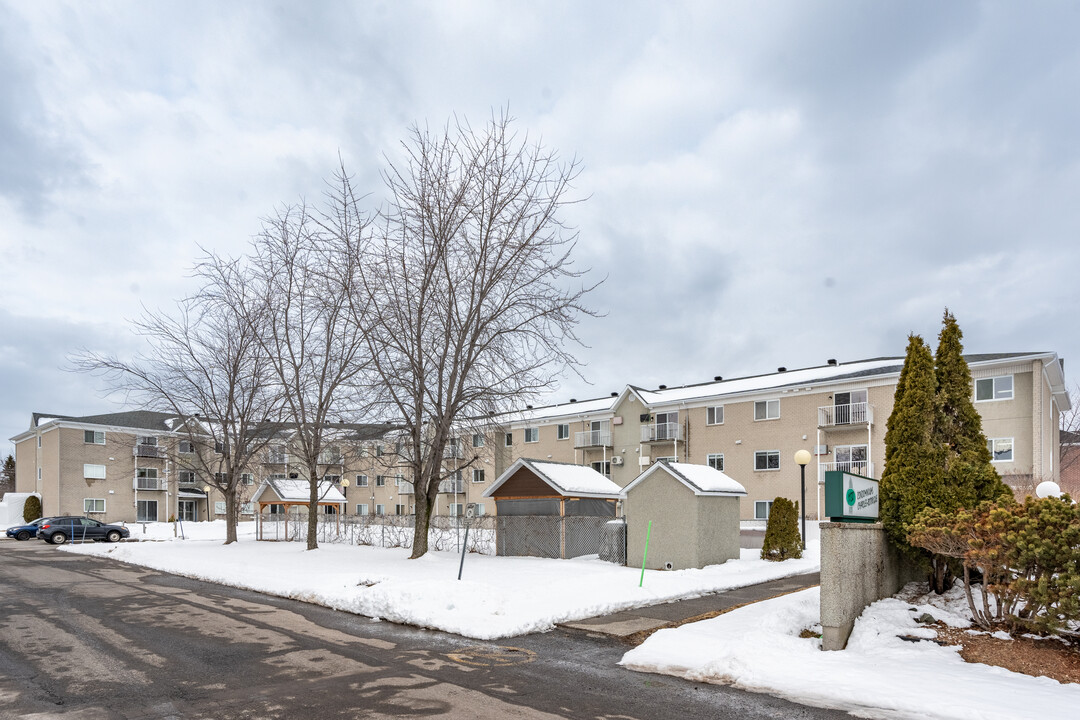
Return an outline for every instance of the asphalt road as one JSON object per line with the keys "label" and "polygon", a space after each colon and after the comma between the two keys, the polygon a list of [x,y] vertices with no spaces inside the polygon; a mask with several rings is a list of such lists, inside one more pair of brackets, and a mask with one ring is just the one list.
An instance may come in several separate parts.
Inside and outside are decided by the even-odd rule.
{"label": "asphalt road", "polygon": [[763,695],[624,670],[615,665],[627,647],[616,642],[557,631],[486,644],[444,633],[390,624],[307,604],[214,585],[106,560],[65,553],[40,541],[0,541],[0,718],[41,719],[59,717],[81,720],[172,718],[376,718],[444,716],[474,720],[484,718],[847,718],[845,713],[804,707]]}

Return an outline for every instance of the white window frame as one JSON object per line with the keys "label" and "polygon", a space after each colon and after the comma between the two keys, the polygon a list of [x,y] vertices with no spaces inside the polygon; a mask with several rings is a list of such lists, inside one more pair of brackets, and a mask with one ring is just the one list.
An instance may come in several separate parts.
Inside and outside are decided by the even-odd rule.
{"label": "white window frame", "polygon": [[214,515],[222,515],[226,514],[227,509],[225,501],[214,501]]}
{"label": "white window frame", "polygon": [[452,517],[464,517],[464,503],[450,503],[448,506],[448,514]]}
{"label": "white window frame", "polygon": [[106,511],[106,499],[102,498],[84,498],[84,514],[104,514]]}
{"label": "white window frame", "polygon": [[375,487],[386,487],[386,475],[376,475],[375,482]]}
{"label": "white window frame", "polygon": [[[724,405],[719,405],[717,406],[710,406],[706,408],[706,424],[709,426],[720,425],[724,424]],[[717,420],[717,415],[720,419]]]}
{"label": "white window frame", "polygon": [[[1006,375],[983,378],[979,378],[974,381],[974,402],[990,402],[1012,400],[1015,396],[1015,384],[1014,375]],[[991,392],[991,397],[987,398],[979,399],[979,383],[990,382]],[[1010,388],[1007,390],[999,390],[998,386],[1000,381],[1008,379]]]}
{"label": "white window frame", "polygon": [[[780,419],[780,398],[756,401],[754,402],[754,418],[755,422],[776,420]],[[758,411],[759,406],[764,406],[764,416],[759,418]],[[773,408],[775,408],[775,415],[770,414]]]}
{"label": "white window frame", "polygon": [[485,472],[483,468],[472,468],[472,483],[481,483],[485,482]]}
{"label": "white window frame", "polygon": [[385,516],[385,504],[375,504],[375,516]]}
{"label": "white window frame", "polygon": [[[721,472],[724,472],[724,453],[708,453],[705,464]],[[714,465],[714,460],[719,460],[719,468]]]}
{"label": "white window frame", "polygon": [[606,461],[594,461],[590,463],[590,467],[606,477],[610,478],[611,474],[611,464],[610,460]]}
{"label": "white window frame", "polygon": [[504,439],[504,447],[512,447],[513,443],[513,432],[506,432]]}
{"label": "white window frame", "polygon": [[[178,483],[185,484],[192,484],[197,483],[197,474],[195,471],[187,470],[180,470],[178,473]],[[185,480],[185,475],[191,476]]]}
{"label": "white window frame", "polygon": [[677,456],[659,456],[654,458],[654,463],[662,460],[666,460],[670,462],[677,462]]}
{"label": "white window frame", "polygon": [[241,473],[241,485],[254,485],[254,477],[252,473]]}
{"label": "white window frame", "polygon": [[[996,463],[1010,463],[1014,462],[1015,454],[1015,443],[1013,437],[1004,437],[1000,438],[987,438],[988,448],[991,455],[991,462]],[[1008,443],[1009,447],[1009,457],[1006,459],[996,459],[996,453],[995,448],[998,442],[1003,443]]]}
{"label": "white window frame", "polygon": [[408,515],[409,508],[407,503],[395,503],[395,516],[401,516]]}
{"label": "white window frame", "polygon": [[[145,500],[141,499],[136,502],[136,510],[137,522],[156,522],[160,516],[160,506],[157,500]],[[153,519],[138,520],[138,503],[145,503],[145,507],[149,507],[152,502],[155,511]]]}
{"label": "white window frame", "polygon": [[472,446],[475,448],[481,448],[485,446],[485,438],[483,434],[479,433],[474,433],[472,436]]}
{"label": "white window frame", "polygon": [[396,474],[395,477],[395,487],[399,488],[406,484],[403,474]]}
{"label": "white window frame", "polygon": [[[525,427],[524,430],[524,443],[539,443],[539,427]],[[530,440],[530,434],[534,438]]]}
{"label": "white window frame", "polygon": [[[754,472],[777,472],[781,469],[780,464],[780,450],[757,450],[754,454]],[[764,456],[766,459],[766,468],[758,468],[758,460],[759,456]],[[768,467],[769,463],[768,457],[775,455],[776,459],[776,467]]]}
{"label": "white window frame", "polygon": [[[771,511],[771,507],[774,501],[754,501],[754,520],[767,520]],[[765,510],[764,515],[759,514],[759,506],[764,506]]]}
{"label": "white window frame", "polygon": [[567,423],[561,423],[557,425],[557,440],[565,440],[569,439],[570,435],[570,425]]}
{"label": "white window frame", "polygon": [[254,515],[254,509],[253,502],[249,501],[241,503],[240,513],[244,515]]}
{"label": "white window frame", "polygon": [[341,474],[324,474],[322,481],[328,481],[335,485],[340,484],[341,478]]}
{"label": "white window frame", "polygon": [[106,466],[102,464],[84,464],[83,479],[106,479]]}
{"label": "white window frame", "polygon": [[479,517],[485,515],[484,503],[475,503],[474,517]]}
{"label": "white window frame", "polygon": [[356,487],[368,487],[369,480],[367,474],[356,474]]}
{"label": "white window frame", "polygon": [[365,516],[369,514],[369,503],[357,503],[355,506],[357,515]]}
{"label": "white window frame", "polygon": [[[105,445],[106,443],[104,431],[84,430],[84,444]],[[86,438],[88,434],[91,438],[89,441]],[[100,437],[100,441],[98,441],[98,437]]]}
{"label": "white window frame", "polygon": [[141,446],[152,447],[158,447],[158,440],[157,436],[147,435],[143,435],[141,436],[137,436],[137,444]]}
{"label": "white window frame", "polygon": [[194,454],[194,450],[195,446],[191,440],[180,440],[178,444],[178,453],[185,455],[190,455]]}

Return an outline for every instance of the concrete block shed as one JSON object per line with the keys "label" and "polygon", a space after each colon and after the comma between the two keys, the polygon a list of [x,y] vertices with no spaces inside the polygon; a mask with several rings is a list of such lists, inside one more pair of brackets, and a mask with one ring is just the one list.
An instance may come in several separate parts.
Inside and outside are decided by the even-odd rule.
{"label": "concrete block shed", "polygon": [[642,473],[622,490],[623,510],[627,523],[627,564],[634,565],[640,561],[644,552],[648,525],[652,522],[646,565],[649,569],[676,569],[699,568],[740,558],[740,501],[747,493],[742,485],[722,472],[708,466],[660,460]]}

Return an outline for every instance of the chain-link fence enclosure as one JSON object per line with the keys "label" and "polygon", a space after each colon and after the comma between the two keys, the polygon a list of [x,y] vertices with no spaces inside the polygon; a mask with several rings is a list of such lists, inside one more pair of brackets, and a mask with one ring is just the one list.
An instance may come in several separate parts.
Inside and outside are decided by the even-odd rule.
{"label": "chain-link fence enclosure", "polygon": [[[337,543],[392,548],[412,548],[415,517],[411,515],[378,516],[370,515],[330,515],[318,516],[316,535],[318,542],[328,544]],[[467,519],[463,517],[433,516],[429,526],[428,545],[430,550],[447,551],[459,551],[466,541],[465,524],[470,523],[466,551],[495,555],[495,516],[483,516]],[[261,540],[307,542],[308,517],[304,509],[296,508],[286,513],[264,514],[259,516]]]}
{"label": "chain-link fence enclosure", "polygon": [[540,515],[496,516],[497,556],[528,556],[550,558],[571,558],[587,555],[598,555],[601,547],[602,529],[609,518],[599,517]]}

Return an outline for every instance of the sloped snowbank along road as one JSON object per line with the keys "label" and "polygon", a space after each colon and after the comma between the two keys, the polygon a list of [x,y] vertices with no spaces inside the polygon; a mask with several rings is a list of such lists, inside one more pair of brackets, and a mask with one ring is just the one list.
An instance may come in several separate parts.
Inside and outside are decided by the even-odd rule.
{"label": "sloped snowbank along road", "polygon": [[326,544],[308,553],[301,542],[258,542],[242,535],[240,541],[225,547],[220,539],[65,546],[62,551],[101,556],[189,577],[311,602],[332,608],[486,640],[548,630],[558,623],[729,589],[819,570],[819,554],[814,536],[804,559],[777,563],[758,560],[759,550],[744,550],[741,560],[705,568],[671,572],[645,571],[644,587],[639,588],[640,569],[618,566],[590,557],[567,560],[467,555],[462,582],[457,580],[459,554],[434,551],[417,560],[408,560],[409,550]]}
{"label": "sloped snowbank along road", "polygon": [[[768,693],[803,704],[846,710],[864,718],[927,718],[957,720],[1074,720],[1080,716],[1080,686],[1015,673],[1001,668],[964,662],[956,647],[943,647],[928,641],[910,642],[899,639],[900,635],[931,638],[936,634],[914,620],[925,612],[953,627],[968,627],[967,606],[959,586],[944,597],[923,596],[910,603],[893,597],[873,604],[857,620],[846,650],[838,652],[821,652],[819,639],[798,637],[803,629],[819,627],[819,588],[813,588],[745,607],[711,619],[657,632],[641,645],[627,653],[620,664],[635,670],[670,675]],[[910,586],[904,593],[917,592]]]}

